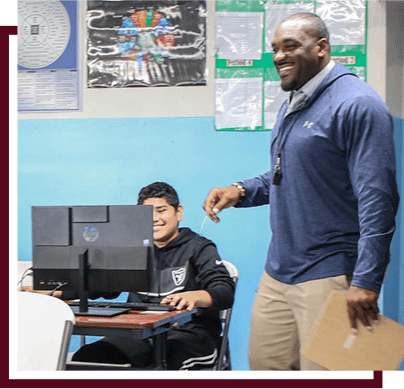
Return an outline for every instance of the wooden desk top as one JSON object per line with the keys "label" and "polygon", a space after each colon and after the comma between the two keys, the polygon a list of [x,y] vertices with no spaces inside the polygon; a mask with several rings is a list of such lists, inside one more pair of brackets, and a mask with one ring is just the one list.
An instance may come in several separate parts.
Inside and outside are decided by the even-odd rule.
{"label": "wooden desk top", "polygon": [[127,329],[151,329],[165,325],[173,324],[178,321],[185,322],[191,320],[192,314],[196,312],[195,309],[191,311],[184,310],[180,311],[174,311],[159,313],[142,313],[138,311],[130,311],[126,314],[122,314],[117,316],[111,317],[87,316],[76,316],[76,320],[75,327],[82,327],[114,328]]}

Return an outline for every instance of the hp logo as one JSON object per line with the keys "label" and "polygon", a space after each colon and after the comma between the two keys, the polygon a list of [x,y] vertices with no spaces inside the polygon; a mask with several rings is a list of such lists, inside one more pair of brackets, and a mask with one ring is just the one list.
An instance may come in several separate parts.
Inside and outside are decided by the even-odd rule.
{"label": "hp logo", "polygon": [[97,228],[94,226],[86,226],[83,230],[83,236],[86,241],[91,243],[96,241],[97,240],[99,236],[99,232]]}

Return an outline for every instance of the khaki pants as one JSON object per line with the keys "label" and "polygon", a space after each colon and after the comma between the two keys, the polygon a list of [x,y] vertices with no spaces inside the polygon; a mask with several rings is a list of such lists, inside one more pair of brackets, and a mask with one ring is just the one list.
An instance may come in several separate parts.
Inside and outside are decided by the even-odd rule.
{"label": "khaki pants", "polygon": [[303,344],[328,295],[331,290],[337,290],[346,291],[349,287],[348,276],[340,276],[310,281],[294,285],[285,284],[275,280],[264,271],[259,287],[256,294],[252,314],[250,333],[249,356],[249,362],[251,370],[327,370],[319,365],[301,356],[299,350],[299,345]]}

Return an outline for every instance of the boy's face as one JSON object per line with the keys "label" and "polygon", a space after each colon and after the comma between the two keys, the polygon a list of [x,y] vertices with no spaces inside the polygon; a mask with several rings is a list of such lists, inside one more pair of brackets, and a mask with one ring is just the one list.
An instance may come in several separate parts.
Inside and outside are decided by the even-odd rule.
{"label": "boy's face", "polygon": [[183,207],[180,205],[177,210],[173,206],[169,204],[165,198],[148,198],[142,203],[145,205],[153,205],[153,223],[154,242],[157,247],[163,247],[179,235],[178,223],[183,219]]}

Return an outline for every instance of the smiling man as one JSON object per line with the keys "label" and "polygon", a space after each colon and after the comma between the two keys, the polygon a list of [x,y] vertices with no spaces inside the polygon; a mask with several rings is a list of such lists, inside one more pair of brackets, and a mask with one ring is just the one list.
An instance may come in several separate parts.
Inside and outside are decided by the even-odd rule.
{"label": "smiling man", "polygon": [[276,30],[272,44],[273,56],[273,61],[276,68],[281,79],[281,86],[284,91],[289,91],[298,90],[310,80],[323,70],[330,62],[330,57],[329,34],[320,18],[312,18],[308,24],[306,19],[300,19],[292,18],[283,22]]}
{"label": "smiling man", "polygon": [[[231,307],[234,300],[234,283],[223,264],[212,241],[200,236],[187,228],[179,228],[179,224],[182,220],[184,211],[174,188],[163,182],[155,182],[141,189],[138,198],[138,205],[153,205],[153,216],[155,252],[151,290],[146,293],[130,293],[128,301],[160,303],[174,306],[178,309],[187,309],[200,308],[191,321],[169,331],[167,335],[167,370],[196,370],[213,366],[217,359],[221,330],[219,311]],[[73,356],[73,361],[95,362],[124,364],[129,363],[138,368],[150,368],[152,353],[150,341],[124,338],[104,338],[96,342],[83,346]]]}
{"label": "smiling man", "polygon": [[290,98],[281,106],[271,139],[271,170],[257,177],[238,182],[228,187],[213,188],[206,198],[204,208],[213,221],[219,222],[218,214],[222,209],[230,207],[251,207],[270,204],[270,223],[272,235],[267,255],[267,260],[254,303],[250,332],[250,366],[252,370],[318,370],[322,367],[304,358],[299,351],[331,290],[347,291],[347,310],[352,330],[357,332],[359,320],[370,330],[378,316],[378,297],[390,256],[389,252],[399,200],[397,189],[392,117],[384,104],[374,91],[347,68],[331,61],[329,34],[323,21],[316,14],[300,13],[285,18],[276,29],[272,43],[273,61],[281,80],[282,89],[290,92]]}

